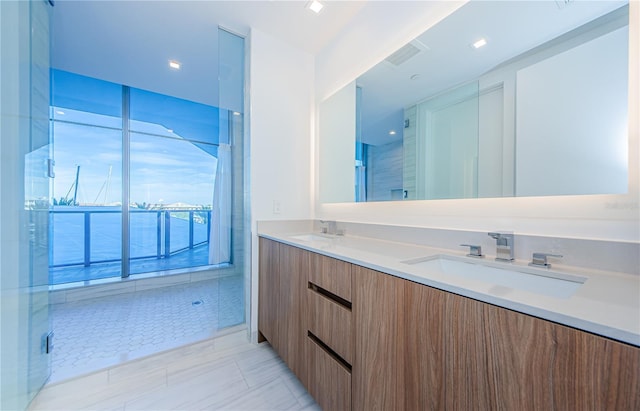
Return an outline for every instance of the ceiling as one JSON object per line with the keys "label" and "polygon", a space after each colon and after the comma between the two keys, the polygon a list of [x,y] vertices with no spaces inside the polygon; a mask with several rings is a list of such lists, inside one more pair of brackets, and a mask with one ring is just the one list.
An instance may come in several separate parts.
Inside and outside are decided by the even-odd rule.
{"label": "ceiling", "polygon": [[[421,35],[413,43],[422,51],[397,66],[385,60],[358,78],[357,84],[362,87],[362,142],[374,145],[386,144],[401,139],[404,126],[404,108],[457,85],[479,77],[501,63],[555,38],[560,35],[622,6],[628,2],[612,0],[604,1],[574,0],[560,7],[556,1],[471,1]],[[479,49],[474,49],[470,44],[481,37],[487,38],[489,44]],[[388,134],[392,130],[396,131],[395,135]]]}
{"label": "ceiling", "polygon": [[[245,37],[251,28],[259,30],[309,53],[315,55],[343,30],[349,22],[365,5],[367,1],[324,1],[325,7],[318,15],[306,8],[307,1],[149,1],[57,0],[53,9],[52,28],[52,67],[60,69],[208,104],[216,105],[218,68],[217,60],[218,26]],[[168,68],[168,59],[179,60],[183,65],[179,73]]]}
{"label": "ceiling", "polygon": [[[400,7],[401,2],[383,1],[323,1],[325,7],[318,15],[305,8],[309,1],[277,1],[142,0],[134,1],[104,0],[56,0],[52,20],[52,67],[218,107],[218,26],[245,37],[252,28],[268,34],[312,55],[316,55],[348,29],[351,22],[366,14],[364,7],[390,11],[389,4]],[[363,86],[363,118],[376,120],[363,122],[363,134],[365,142],[376,145],[402,138],[403,108],[437,92],[479,75],[503,61],[625,3],[617,0],[600,1],[574,0],[560,8],[557,1],[489,1],[475,0],[468,3],[419,37],[419,44],[426,46],[425,50],[398,66],[385,62],[374,67],[358,79],[358,84]],[[490,44],[479,50],[473,50],[468,43],[479,36],[487,37]],[[168,59],[179,60],[183,65],[181,71],[169,70]],[[420,75],[419,80],[409,80],[414,73]],[[398,131],[394,137],[388,135],[391,129]],[[434,2],[425,1],[425,7]]]}

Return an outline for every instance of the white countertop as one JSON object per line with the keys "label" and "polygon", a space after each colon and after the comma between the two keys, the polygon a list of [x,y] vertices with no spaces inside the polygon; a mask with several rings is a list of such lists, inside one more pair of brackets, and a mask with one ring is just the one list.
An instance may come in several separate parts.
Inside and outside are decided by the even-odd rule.
{"label": "white countertop", "polygon": [[[268,229],[259,231],[259,236],[274,240],[429,286],[590,332],[640,347],[640,276],[564,266],[559,269],[554,266],[552,271],[586,278],[585,282],[569,298],[557,298],[517,289],[501,286],[478,280],[426,270],[418,265],[406,264],[407,260],[432,257],[440,255],[457,256],[460,260],[474,261],[459,250],[442,249],[356,236],[331,236],[326,240],[315,241],[310,238],[304,240],[293,238],[310,232],[283,232]],[[526,269],[528,262],[518,261],[511,263],[493,263],[493,256],[488,254],[480,263],[496,265],[504,264],[507,269]]]}

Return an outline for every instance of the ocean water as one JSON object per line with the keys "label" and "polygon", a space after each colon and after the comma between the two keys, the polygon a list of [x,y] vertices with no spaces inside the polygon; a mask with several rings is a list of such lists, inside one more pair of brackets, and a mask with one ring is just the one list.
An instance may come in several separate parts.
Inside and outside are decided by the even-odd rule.
{"label": "ocean water", "polygon": [[[90,262],[94,263],[121,259],[122,230],[121,211],[119,207],[55,207],[50,214],[51,243],[50,248],[50,260],[52,266],[84,264],[85,258],[85,248],[88,244]],[[161,255],[165,253],[167,230],[164,213],[132,210],[130,216],[130,252],[131,258],[157,257],[159,246]],[[171,213],[169,224],[169,251],[172,253],[189,247],[189,224],[187,212],[177,211]],[[193,237],[194,245],[207,243],[207,224],[208,212],[194,212]]]}

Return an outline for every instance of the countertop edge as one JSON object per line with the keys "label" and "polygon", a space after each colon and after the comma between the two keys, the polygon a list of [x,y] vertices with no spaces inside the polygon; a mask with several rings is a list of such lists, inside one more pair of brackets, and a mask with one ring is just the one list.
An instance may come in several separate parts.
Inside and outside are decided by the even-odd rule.
{"label": "countertop edge", "polygon": [[258,236],[316,253],[337,259],[410,281],[466,297],[486,303],[546,320],[562,325],[635,346],[640,348],[640,335],[635,333],[613,327],[545,309],[463,288],[453,285],[432,280],[424,277],[420,277],[386,266],[374,263],[314,246],[313,243],[293,240],[289,238],[296,233],[274,233],[257,233]]}

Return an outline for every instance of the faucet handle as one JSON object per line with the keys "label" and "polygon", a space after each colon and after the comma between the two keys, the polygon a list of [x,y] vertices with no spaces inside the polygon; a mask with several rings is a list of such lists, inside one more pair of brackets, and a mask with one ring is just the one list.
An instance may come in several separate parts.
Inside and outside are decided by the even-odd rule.
{"label": "faucet handle", "polygon": [[460,244],[460,246],[465,247],[469,247],[469,252],[466,256],[472,257],[476,257],[476,258],[485,256],[482,253],[481,246],[479,245],[464,244]]}
{"label": "faucet handle", "polygon": [[562,258],[563,256],[558,254],[544,253],[534,252],[532,256],[532,260],[529,264],[529,266],[538,267],[550,268],[551,264],[547,260],[548,257],[558,258]]}

